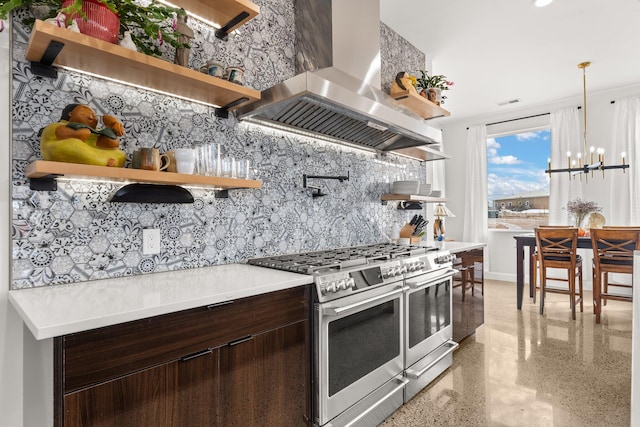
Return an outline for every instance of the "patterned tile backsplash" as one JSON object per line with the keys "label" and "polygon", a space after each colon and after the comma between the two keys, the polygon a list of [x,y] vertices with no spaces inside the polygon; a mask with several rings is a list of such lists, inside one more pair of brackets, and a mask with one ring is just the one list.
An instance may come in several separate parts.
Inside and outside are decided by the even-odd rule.
{"label": "patterned tile backsplash", "polygon": [[[12,238],[13,252],[12,289],[23,288],[238,262],[250,257],[321,249],[386,241],[394,223],[405,222],[415,211],[397,211],[395,204],[381,205],[380,196],[389,191],[391,182],[398,179],[426,179],[426,164],[392,154],[376,154],[252,126],[229,119],[215,118],[213,108],[74,72],[61,71],[56,80],[34,76],[23,56],[30,29],[18,24],[27,11],[14,16],[13,37],[13,170]],[[37,133],[41,127],[59,120],[61,110],[69,103],[86,103],[100,115],[112,114],[124,122],[126,133],[120,142],[130,161],[132,152],[141,147],[157,147],[162,151],[217,142],[229,156],[250,160],[263,184],[261,189],[230,191],[228,199],[216,199],[213,190],[192,189],[196,203],[184,205],[110,203],[111,196],[122,184],[60,179],[57,192],[31,191],[23,170],[30,162],[41,158]],[[189,67],[197,69],[210,58],[229,65],[241,64],[245,69],[245,85],[261,90],[294,75],[294,42],[293,1],[260,0],[261,14],[230,36],[226,43],[215,38],[211,28],[191,19],[188,23],[197,33],[193,41]],[[390,82],[402,61],[396,54],[403,52],[405,70],[421,69],[425,56],[383,24],[382,29],[383,81]],[[349,172],[350,181],[317,180],[327,196],[315,199],[302,186],[302,174],[343,175]],[[145,227],[161,229],[162,253],[152,256],[142,255],[142,231]],[[166,59],[172,59],[173,52],[165,52]]]}

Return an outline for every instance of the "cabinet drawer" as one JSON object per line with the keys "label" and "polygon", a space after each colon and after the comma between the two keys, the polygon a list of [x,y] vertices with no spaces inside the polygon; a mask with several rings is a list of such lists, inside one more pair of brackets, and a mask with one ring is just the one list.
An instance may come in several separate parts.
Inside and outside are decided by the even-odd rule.
{"label": "cabinet drawer", "polygon": [[64,336],[58,339],[57,344],[62,346],[64,365],[64,393],[68,393],[156,365],[180,358],[207,348],[218,347],[236,339],[266,331],[308,318],[308,286],[304,286],[236,300],[227,304],[192,309]]}

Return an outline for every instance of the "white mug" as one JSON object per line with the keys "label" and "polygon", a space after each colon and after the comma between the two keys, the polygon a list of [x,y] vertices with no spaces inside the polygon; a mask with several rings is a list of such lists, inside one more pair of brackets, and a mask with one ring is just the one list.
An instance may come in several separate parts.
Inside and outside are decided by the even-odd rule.
{"label": "white mug", "polygon": [[178,173],[189,174],[193,174],[195,167],[195,153],[193,149],[185,148],[179,148],[174,150],[174,156],[176,163],[176,168]]}

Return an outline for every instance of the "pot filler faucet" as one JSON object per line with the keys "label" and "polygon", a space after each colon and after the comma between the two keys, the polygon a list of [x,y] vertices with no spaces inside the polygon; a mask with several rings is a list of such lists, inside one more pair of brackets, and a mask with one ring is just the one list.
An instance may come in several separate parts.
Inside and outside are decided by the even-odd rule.
{"label": "pot filler faucet", "polygon": [[317,186],[308,185],[307,180],[310,179],[324,179],[339,180],[340,182],[349,181],[349,170],[347,174],[348,175],[336,176],[310,175],[303,174],[303,188],[308,188],[312,189],[312,198],[322,197],[328,194],[322,192],[322,187]]}

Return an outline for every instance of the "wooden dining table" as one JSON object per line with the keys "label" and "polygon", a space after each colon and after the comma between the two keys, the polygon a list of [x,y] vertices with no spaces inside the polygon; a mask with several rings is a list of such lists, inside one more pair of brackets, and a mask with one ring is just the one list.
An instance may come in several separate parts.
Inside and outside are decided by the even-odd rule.
{"label": "wooden dining table", "polygon": [[[522,307],[524,284],[524,269],[525,247],[528,247],[528,259],[531,259],[532,254],[535,252],[536,241],[534,232],[523,234],[515,235],[517,256],[517,277],[516,281],[517,287],[517,308],[519,311]],[[578,248],[592,248],[591,237],[578,237]],[[529,278],[533,277],[534,271],[534,264],[530,262],[529,265]],[[529,280],[529,293],[530,297],[533,297],[534,293],[531,280]]]}

